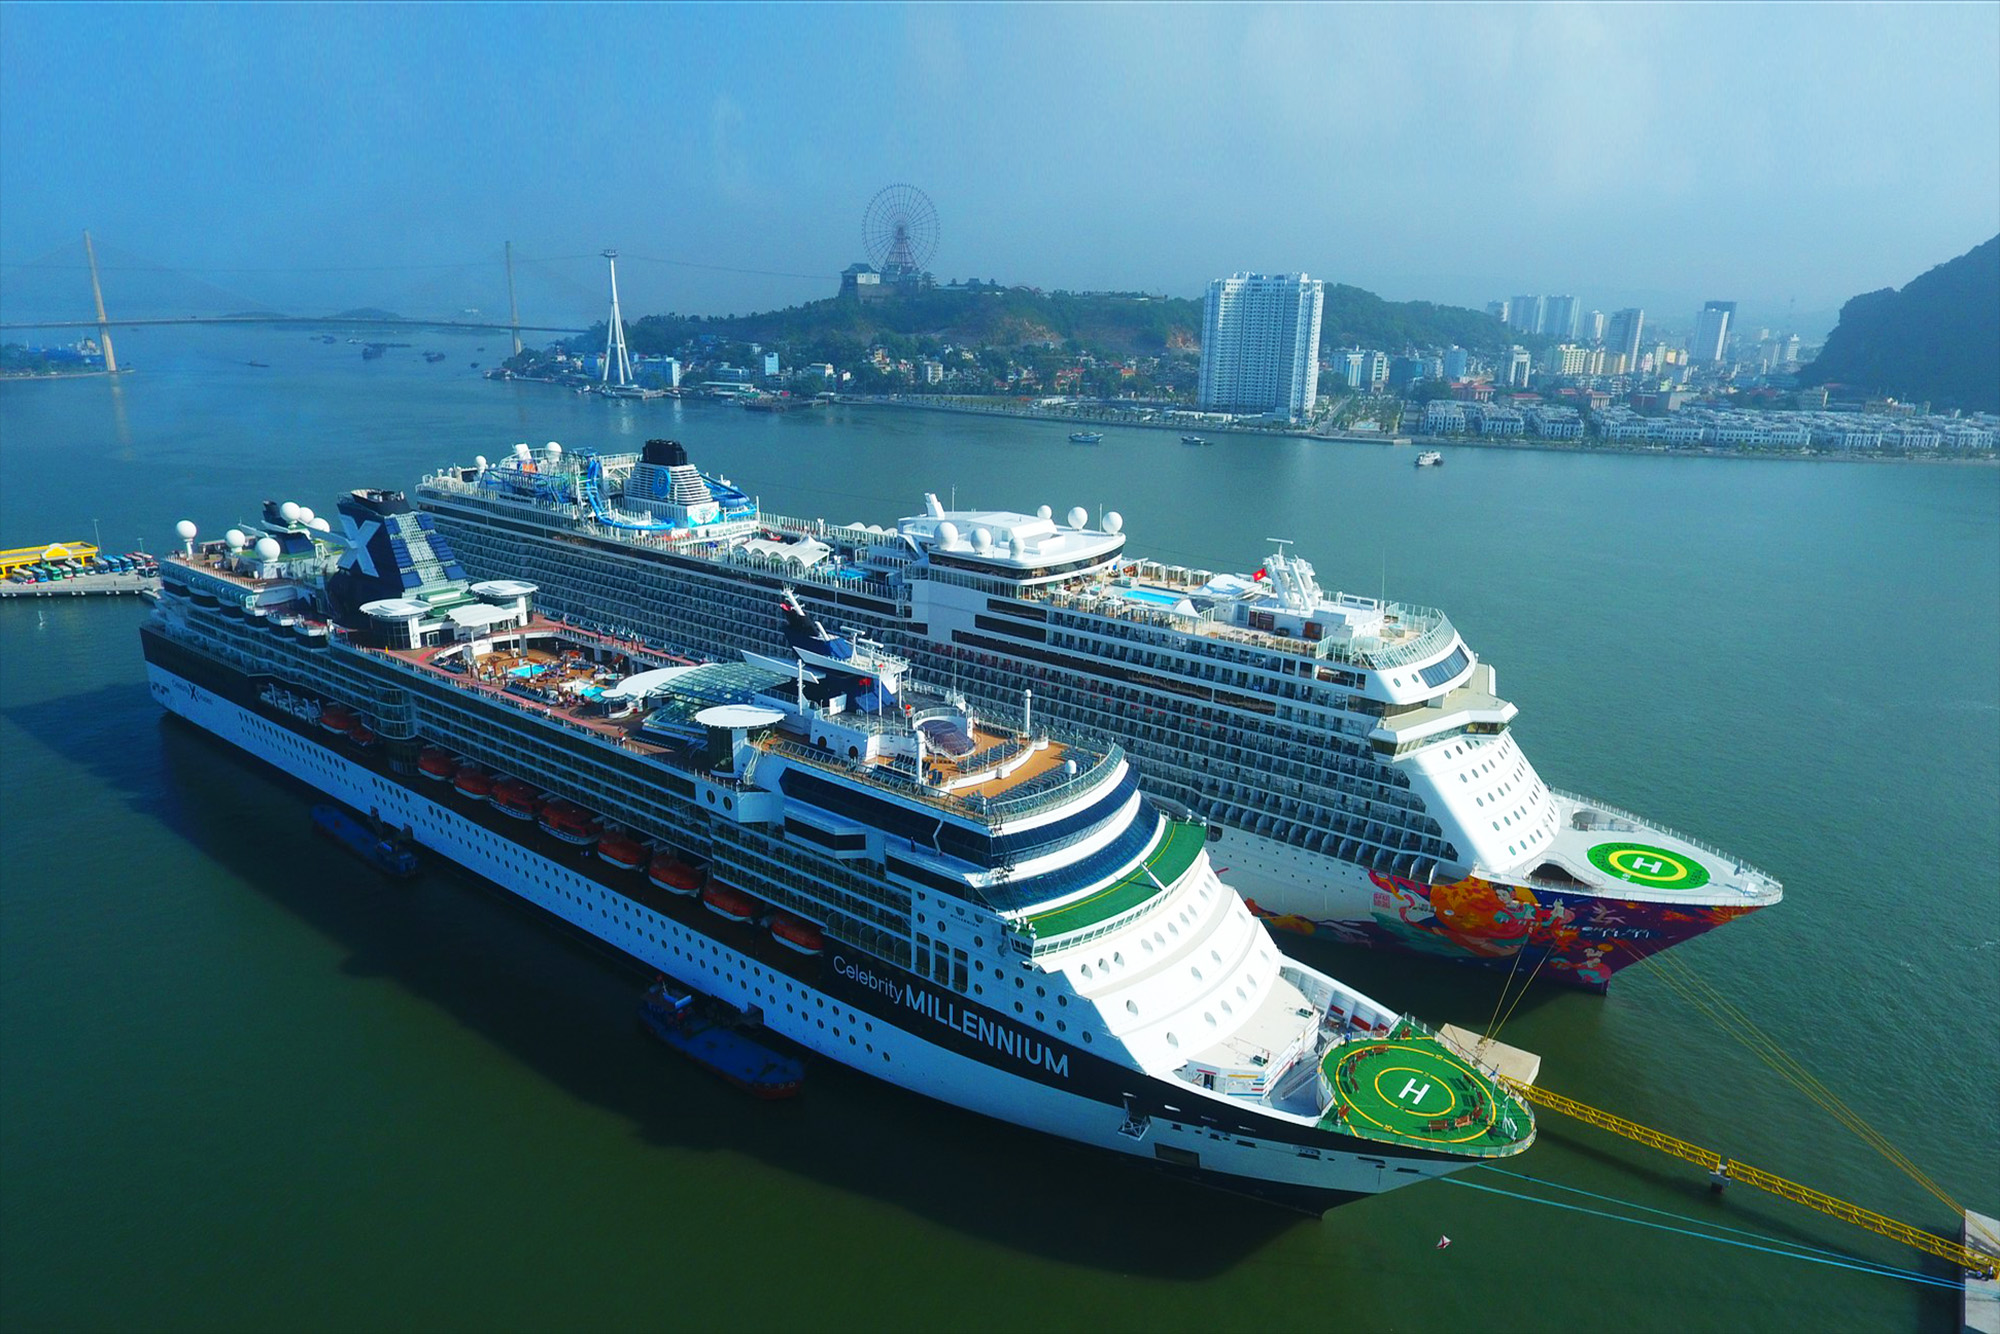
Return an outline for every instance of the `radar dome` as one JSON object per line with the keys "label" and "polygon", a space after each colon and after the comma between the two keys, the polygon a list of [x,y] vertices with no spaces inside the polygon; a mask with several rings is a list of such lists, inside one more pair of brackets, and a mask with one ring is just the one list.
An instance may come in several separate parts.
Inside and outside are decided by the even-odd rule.
{"label": "radar dome", "polygon": [[946,548],[954,547],[960,541],[960,531],[955,523],[947,521],[938,525],[937,536],[939,545]]}
{"label": "radar dome", "polygon": [[233,550],[240,550],[248,543],[248,537],[241,529],[232,528],[224,534],[224,539],[229,548]]}
{"label": "radar dome", "polygon": [[287,523],[297,523],[300,517],[300,507],[294,502],[286,501],[279,508],[280,517]]}
{"label": "radar dome", "polygon": [[1073,529],[1082,529],[1089,519],[1088,511],[1084,508],[1079,506],[1071,508],[1066,517],[1068,526]]}
{"label": "radar dome", "polygon": [[310,522],[309,526],[316,532],[330,532],[330,524],[325,518],[316,516]]}
{"label": "radar dome", "polygon": [[1037,517],[1042,520],[1046,521],[1051,519],[1053,514],[1052,508],[1046,504],[1042,504],[1037,511]]}
{"label": "radar dome", "polygon": [[182,539],[191,539],[195,537],[198,531],[197,527],[192,521],[182,520],[177,523],[176,532]]}
{"label": "radar dome", "polygon": [[256,542],[256,551],[258,556],[265,561],[275,560],[280,554],[280,545],[276,539],[267,536]]}
{"label": "radar dome", "polygon": [[1116,511],[1112,511],[1106,514],[1103,524],[1104,531],[1112,535],[1118,535],[1122,530],[1123,522],[1122,515]]}
{"label": "radar dome", "polygon": [[1018,561],[1025,559],[1026,553],[1026,545],[1024,541],[1018,534],[1009,539],[1009,552],[1012,559]]}
{"label": "radar dome", "polygon": [[475,457],[475,465],[479,470],[484,470],[489,466],[487,457],[482,454]]}
{"label": "radar dome", "polygon": [[989,552],[992,546],[993,534],[989,528],[981,526],[973,529],[971,536],[971,540],[974,550],[982,554]]}
{"label": "radar dome", "polygon": [[300,506],[298,512],[298,522],[303,524],[310,525],[315,517],[314,511],[310,507],[304,506]]}
{"label": "radar dome", "polygon": [[563,449],[559,442],[553,441],[547,443],[547,453],[551,459],[558,458],[562,455]]}

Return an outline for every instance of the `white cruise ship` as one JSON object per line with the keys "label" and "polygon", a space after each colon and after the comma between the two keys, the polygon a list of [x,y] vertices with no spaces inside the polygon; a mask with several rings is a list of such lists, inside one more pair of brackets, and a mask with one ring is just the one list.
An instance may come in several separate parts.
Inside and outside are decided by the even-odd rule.
{"label": "white cruise ship", "polygon": [[1010,719],[924,688],[880,645],[830,632],[794,598],[764,608],[788,627],[781,655],[696,664],[542,614],[525,580],[470,581],[438,528],[397,492],[355,491],[338,502],[344,540],[308,510],[277,504],[225,536],[163,560],[161,602],[141,634],[152,692],[164,708],[366,815],[379,835],[453,862],[816,1055],[993,1118],[1114,1152],[1173,1174],[1312,1211],[1523,1151],[1535,1137],[1532,1113],[1496,1074],[1412,1020],[1287,957],[1211,866],[1205,825],[1147,798],[1123,749],[1063,734],[1038,710]]}
{"label": "white cruise ship", "polygon": [[423,479],[416,501],[479,572],[519,571],[538,582],[545,607],[668,648],[709,656],[783,650],[783,626],[768,607],[788,583],[816,616],[874,635],[928,678],[951,681],[981,703],[1018,709],[1027,695],[1050,721],[1118,738],[1151,791],[1207,819],[1217,863],[1256,913],[1281,928],[1502,967],[1601,990],[1619,968],[1782,897],[1779,882],[1735,858],[1638,816],[1547,786],[1509,731],[1518,709],[1440,610],[1323,589],[1310,562],[1280,545],[1261,569],[1236,575],[1165,564],[1130,553],[1118,514],[1093,527],[1086,512],[949,511],[931,494],[920,512],[887,525],[771,515],[726,480],[701,474],[677,441],[649,441],[643,453],[600,456],[518,444],[500,463],[444,468]]}

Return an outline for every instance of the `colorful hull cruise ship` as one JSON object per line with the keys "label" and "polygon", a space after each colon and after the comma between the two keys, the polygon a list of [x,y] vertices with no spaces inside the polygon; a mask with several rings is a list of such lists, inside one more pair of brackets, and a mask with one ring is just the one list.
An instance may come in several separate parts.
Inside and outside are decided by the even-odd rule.
{"label": "colorful hull cruise ship", "polygon": [[[918,684],[908,665],[864,637],[830,633],[799,597],[778,589],[744,605],[745,618],[771,624],[773,653],[697,663],[544,614],[531,582],[469,579],[437,525],[396,492],[354,491],[338,501],[342,534],[297,505],[265,505],[262,521],[200,546],[184,522],[185,552],[163,561],[161,602],[141,633],[152,693],[164,708],[368,817],[369,828],[459,865],[796,1047],[968,1110],[1119,1154],[1182,1177],[1312,1211],[1521,1152],[1534,1140],[1533,1114],[1497,1073],[1413,1020],[1286,956],[1210,864],[1208,827],[1179,807],[1148,798],[1124,749],[1059,731],[1031,704],[1013,718]],[[708,1060],[764,1097],[795,1090],[791,1058],[744,1043]]]}
{"label": "colorful hull cruise ship", "polygon": [[1736,858],[1632,814],[1546,786],[1510,732],[1517,706],[1500,696],[1494,667],[1478,659],[1439,610],[1322,589],[1310,564],[1281,545],[1259,571],[1224,575],[1129,555],[1118,514],[1091,528],[1086,512],[949,511],[931,494],[922,512],[888,526],[775,516],[727,481],[699,473],[677,441],[649,441],[642,454],[598,455],[519,445],[499,463],[441,469],[423,480],[416,499],[476,571],[516,571],[538,582],[546,609],[700,657],[782,651],[782,635],[758,609],[791,584],[813,614],[877,638],[929,679],[949,681],[983,704],[1019,708],[1027,696],[1050,722],[1117,738],[1152,794],[1209,821],[1215,862],[1258,915],[1287,930],[1507,968],[1600,990],[1620,968],[1781,898],[1780,883]]}

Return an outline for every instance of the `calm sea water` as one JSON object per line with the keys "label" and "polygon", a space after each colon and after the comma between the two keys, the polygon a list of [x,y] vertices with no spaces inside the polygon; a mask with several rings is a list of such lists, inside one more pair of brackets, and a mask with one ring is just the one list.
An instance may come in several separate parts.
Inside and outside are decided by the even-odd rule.
{"label": "calm sea water", "polygon": [[[308,794],[161,716],[144,689],[133,601],[0,605],[0,1318],[14,1329],[547,1328],[626,1326],[897,1328],[1953,1328],[1956,1293],[1435,1183],[1302,1220],[1193,1191],[818,1064],[798,1105],[752,1105],[633,1033],[634,972],[445,870],[403,889],[374,882],[306,837]],[[867,408],[774,419],[710,404],[612,404],[476,378],[501,341],[432,336],[374,363],[295,334],[196,331],[119,336],[128,379],[0,385],[0,547],[100,533],[107,548],[166,547],[181,517],[216,535],[270,496],[331,512],[339,488],[413,484],[424,469],[536,439],[604,450],[670,434],[780,512],[889,523],[933,488],[962,504],[1120,510],[1136,550],[1207,568],[1251,568],[1274,537],[1294,539],[1327,584],[1445,607],[1523,710],[1517,731],[1547,781],[1651,814],[1780,875],[1787,901],[1677,952],[1963,1201],[2000,1213],[2000,908],[2000,471],[1447,450],[1447,467],[1420,471],[1390,447],[1234,439],[1190,450],[1169,433],[1111,430],[1098,448],[1069,446],[1064,426]],[[1544,1055],[1544,1084],[1920,1224],[1956,1233],[1949,1214],[1643,969],[1603,997],[1537,992],[1515,1010],[1503,1036]],[[1541,1142],[1509,1171],[1896,1267],[1924,1267],[1903,1249],[1739,1187],[1717,1203],[1698,1170],[1545,1115]],[[1500,981],[1413,960],[1301,945],[1307,957],[1430,1019],[1487,1026]],[[1475,1171],[1464,1180],[1555,1198],[1554,1188]]]}

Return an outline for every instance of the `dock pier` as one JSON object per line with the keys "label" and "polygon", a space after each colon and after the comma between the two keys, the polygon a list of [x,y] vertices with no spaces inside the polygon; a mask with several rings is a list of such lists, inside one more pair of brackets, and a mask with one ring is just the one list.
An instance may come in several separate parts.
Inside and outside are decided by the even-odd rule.
{"label": "dock pier", "polygon": [[0,599],[131,595],[148,596],[157,594],[161,583],[159,577],[134,574],[93,573],[31,584],[0,580]]}

